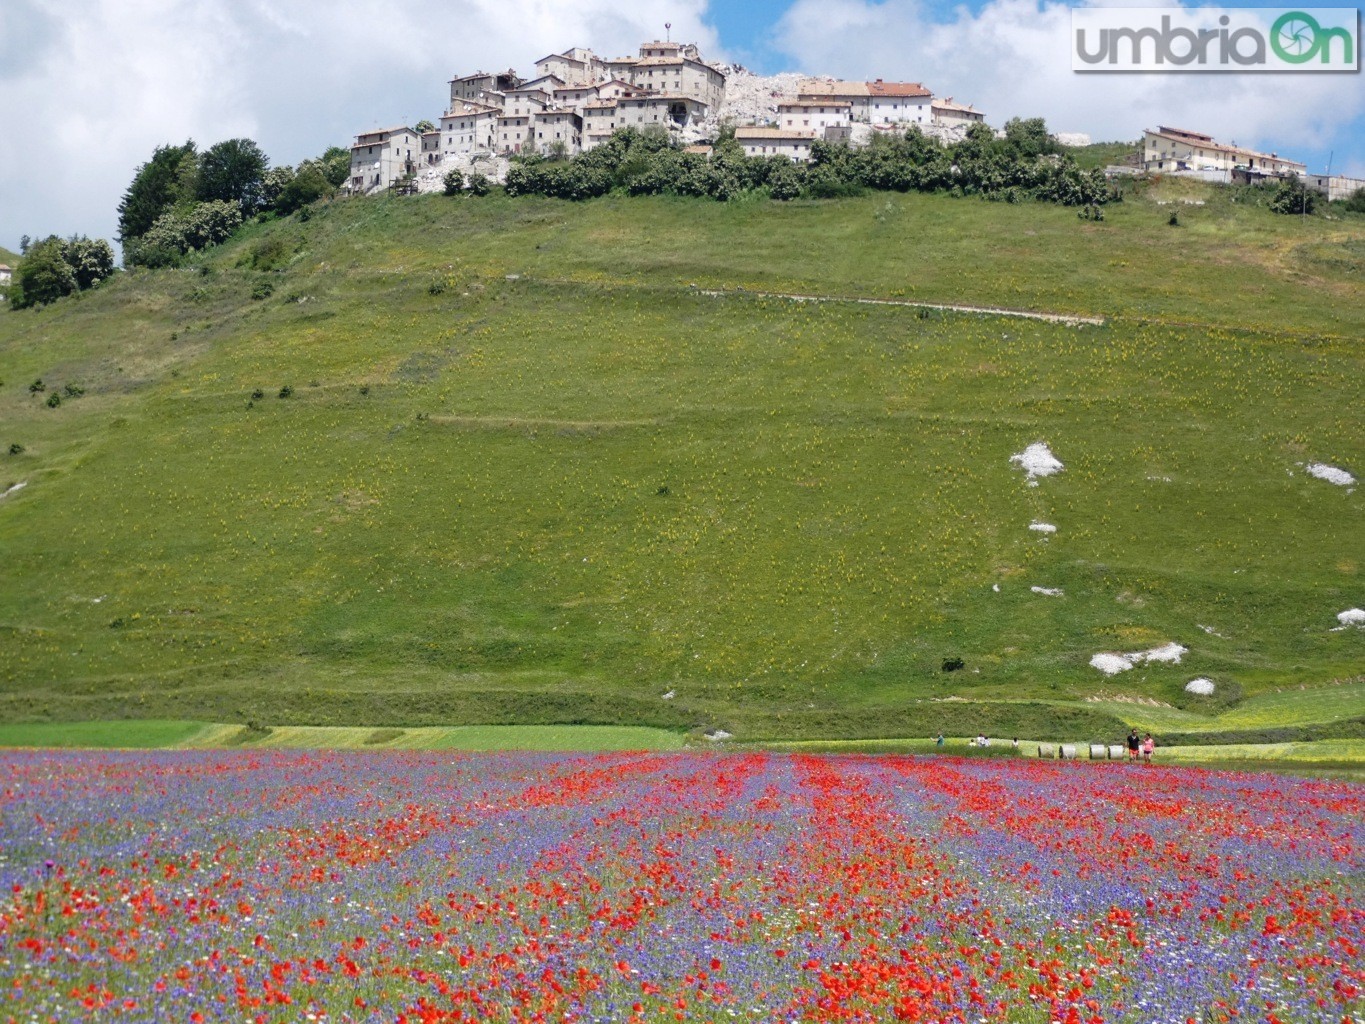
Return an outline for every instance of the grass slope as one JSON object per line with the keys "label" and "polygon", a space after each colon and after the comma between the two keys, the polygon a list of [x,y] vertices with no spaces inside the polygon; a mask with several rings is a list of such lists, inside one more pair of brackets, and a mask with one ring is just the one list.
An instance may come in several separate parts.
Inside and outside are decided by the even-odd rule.
{"label": "grass slope", "polygon": [[[746,739],[990,732],[1052,738],[1111,735],[1146,706],[1084,701],[1100,693],[1181,704],[1196,732],[1242,696],[1351,676],[1365,660],[1365,630],[1332,632],[1338,610],[1362,603],[1362,495],[1307,477],[1299,465],[1319,459],[1362,473],[1365,220],[1285,219],[1205,193],[1174,230],[1154,197],[1133,196],[1094,225],[1063,209],[913,195],[791,205],[611,199],[578,205],[549,201],[364,200],[325,206],[309,220],[254,226],[192,270],[124,275],[93,293],[0,323],[0,451],[20,442],[23,454],[0,457],[0,515],[0,720],[148,717],[315,725],[630,724],[681,730],[721,726]],[[1085,328],[892,308],[706,296],[701,287],[897,297],[1109,315],[1106,326]],[[1191,648],[1181,665],[1150,664],[1108,681],[1086,664],[1095,651],[1137,651],[1171,640]],[[1036,439],[1049,442],[1068,470],[1031,488],[1008,457]],[[1220,702],[1199,707],[1181,689],[1197,673],[1220,683]],[[29,384],[86,389],[52,410]],[[1361,715],[1359,687],[1347,703],[1323,714]],[[1058,525],[1054,536],[1028,530],[1034,519]],[[1163,202],[1195,194],[1163,183]]]}

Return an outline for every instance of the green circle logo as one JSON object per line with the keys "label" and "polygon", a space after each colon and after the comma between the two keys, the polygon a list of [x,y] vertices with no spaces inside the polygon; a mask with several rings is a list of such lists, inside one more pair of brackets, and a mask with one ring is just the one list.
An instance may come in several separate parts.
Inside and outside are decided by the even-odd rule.
{"label": "green circle logo", "polygon": [[1280,16],[1273,24],[1271,30],[1271,46],[1278,57],[1291,64],[1305,64],[1317,55],[1323,43],[1321,27],[1314,17],[1305,12],[1291,11]]}

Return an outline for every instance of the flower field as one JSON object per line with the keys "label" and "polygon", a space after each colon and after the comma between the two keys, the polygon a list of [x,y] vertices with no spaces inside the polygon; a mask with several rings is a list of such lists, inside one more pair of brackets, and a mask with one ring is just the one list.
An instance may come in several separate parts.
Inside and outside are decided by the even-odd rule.
{"label": "flower field", "polygon": [[1352,784],[1156,768],[989,759],[611,753],[603,755],[283,752],[66,753],[9,751],[0,756],[0,1021],[656,1021],[697,1020],[1341,1022],[1365,1016],[1365,790]]}

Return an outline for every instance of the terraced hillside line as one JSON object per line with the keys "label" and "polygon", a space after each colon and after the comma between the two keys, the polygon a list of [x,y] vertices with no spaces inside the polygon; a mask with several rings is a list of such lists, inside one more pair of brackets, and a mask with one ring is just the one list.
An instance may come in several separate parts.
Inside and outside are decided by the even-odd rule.
{"label": "terraced hillside line", "polygon": [[995,307],[858,297],[760,292],[756,291],[703,289],[698,293],[711,297],[723,298],[739,296],[761,298],[781,299],[800,302],[829,302],[939,310],[973,314],[1014,317],[1072,326],[1093,325],[1103,325],[1105,321],[1103,317],[1038,312]]}

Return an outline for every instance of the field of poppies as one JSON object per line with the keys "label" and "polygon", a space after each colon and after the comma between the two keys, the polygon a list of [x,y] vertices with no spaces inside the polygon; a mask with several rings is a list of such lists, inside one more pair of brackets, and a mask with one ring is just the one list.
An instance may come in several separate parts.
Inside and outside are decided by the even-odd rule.
{"label": "field of poppies", "polygon": [[9,752],[0,755],[0,1021],[424,1021],[920,1020],[927,1021],[1352,1021],[1365,1015],[1365,789],[1351,784],[1161,768],[948,758],[669,754],[517,754],[253,752]]}

